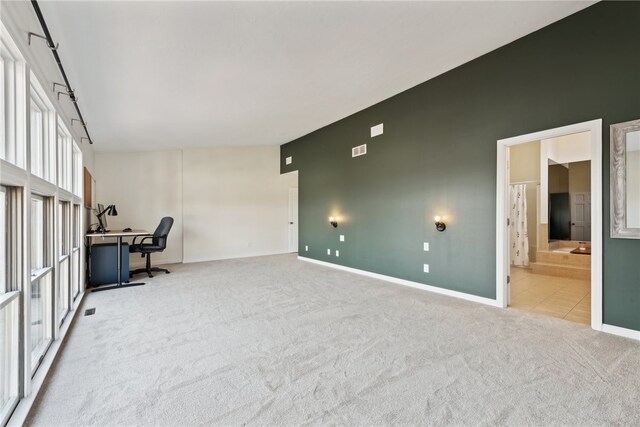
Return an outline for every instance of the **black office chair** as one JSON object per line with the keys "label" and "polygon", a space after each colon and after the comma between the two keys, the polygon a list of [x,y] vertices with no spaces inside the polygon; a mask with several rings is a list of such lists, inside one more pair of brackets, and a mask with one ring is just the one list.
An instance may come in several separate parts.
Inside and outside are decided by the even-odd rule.
{"label": "black office chair", "polygon": [[[164,251],[167,243],[167,238],[173,224],[174,219],[170,217],[164,217],[155,231],[153,235],[143,236],[136,236],[129,248],[129,253],[141,253],[142,258],[146,256],[146,268],[137,269],[130,272],[130,278],[135,274],[146,272],[150,278],[153,277],[152,272],[158,272],[162,271],[169,275],[170,272],[166,269],[155,267],[151,268],[151,253]],[[142,240],[138,243],[135,242],[138,237],[142,237]],[[150,242],[146,243],[144,242],[150,239]]]}

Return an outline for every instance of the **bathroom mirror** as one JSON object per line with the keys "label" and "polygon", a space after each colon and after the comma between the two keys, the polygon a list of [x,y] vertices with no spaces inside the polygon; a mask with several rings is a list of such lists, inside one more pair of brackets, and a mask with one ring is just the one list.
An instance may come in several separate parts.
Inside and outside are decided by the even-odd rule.
{"label": "bathroom mirror", "polygon": [[611,238],[625,238],[640,239],[640,119],[628,122],[611,125],[611,157],[610,161],[611,177]]}
{"label": "bathroom mirror", "polygon": [[587,242],[591,241],[591,164],[590,160],[565,163],[561,164],[549,159],[548,163],[548,242],[559,241],[566,241]]}

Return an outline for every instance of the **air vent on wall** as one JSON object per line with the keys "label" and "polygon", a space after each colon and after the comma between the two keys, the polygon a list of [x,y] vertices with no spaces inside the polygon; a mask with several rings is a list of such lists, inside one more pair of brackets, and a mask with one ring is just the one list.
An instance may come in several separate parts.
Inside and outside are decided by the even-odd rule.
{"label": "air vent on wall", "polygon": [[358,156],[365,155],[367,152],[367,146],[368,145],[365,144],[355,147],[352,148],[352,157],[356,157]]}

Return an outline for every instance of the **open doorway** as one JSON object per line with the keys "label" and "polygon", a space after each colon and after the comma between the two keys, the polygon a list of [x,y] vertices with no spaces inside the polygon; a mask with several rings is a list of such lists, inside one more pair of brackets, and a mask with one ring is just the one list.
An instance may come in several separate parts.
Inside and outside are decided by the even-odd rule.
{"label": "open doorway", "polygon": [[497,234],[497,301],[501,305],[591,325],[596,329],[601,329],[602,317],[602,217],[601,121],[597,120],[498,141]]}

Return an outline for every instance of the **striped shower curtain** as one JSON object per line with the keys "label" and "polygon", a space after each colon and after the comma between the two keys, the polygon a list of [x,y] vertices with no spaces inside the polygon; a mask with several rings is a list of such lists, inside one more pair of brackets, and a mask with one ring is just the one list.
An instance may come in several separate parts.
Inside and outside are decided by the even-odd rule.
{"label": "striped shower curtain", "polygon": [[511,265],[518,266],[529,266],[529,248],[527,224],[526,184],[522,184],[510,185],[510,213],[509,217],[510,229],[510,255]]}

